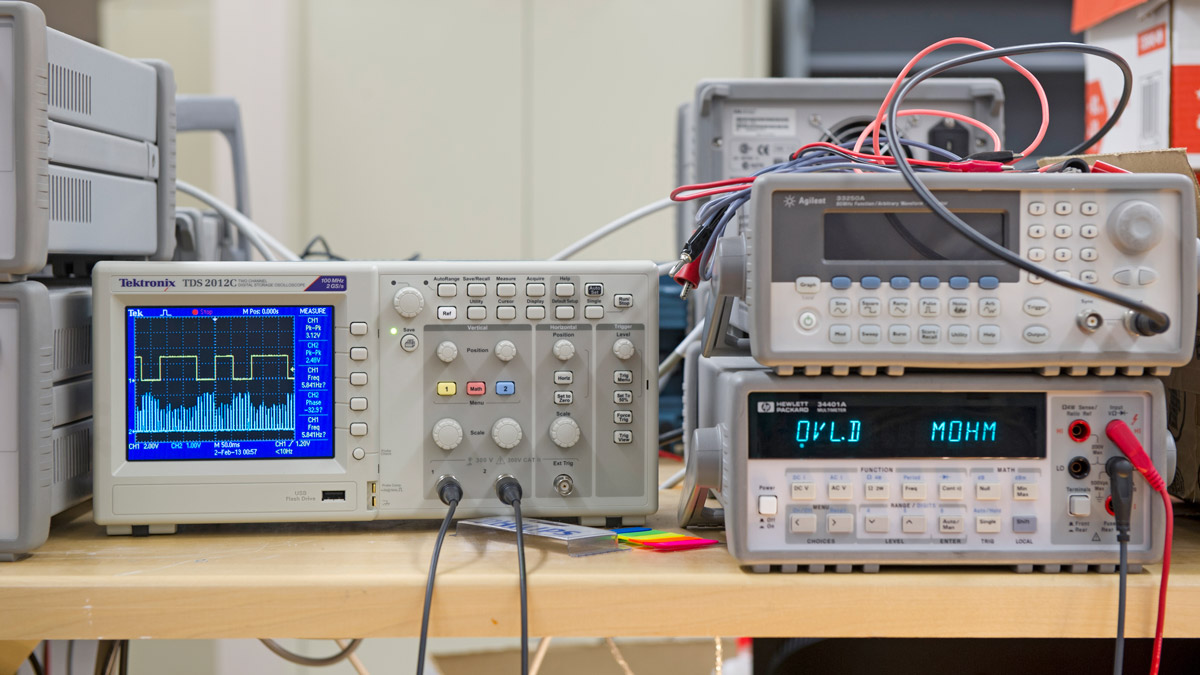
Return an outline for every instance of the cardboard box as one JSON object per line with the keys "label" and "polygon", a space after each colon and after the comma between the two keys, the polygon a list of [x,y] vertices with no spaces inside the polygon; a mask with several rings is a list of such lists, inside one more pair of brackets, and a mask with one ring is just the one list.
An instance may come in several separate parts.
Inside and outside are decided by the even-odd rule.
{"label": "cardboard box", "polygon": [[[1090,153],[1120,152],[1181,147],[1187,149],[1189,162],[1193,170],[1200,169],[1200,9],[1200,0],[1074,0],[1071,30],[1085,33],[1085,42],[1113,50],[1129,61],[1133,74],[1133,88],[1129,104],[1118,123]],[[1085,129],[1089,136],[1100,127],[1114,109],[1121,95],[1123,79],[1119,70],[1105,59],[1089,56],[1085,61]]]}

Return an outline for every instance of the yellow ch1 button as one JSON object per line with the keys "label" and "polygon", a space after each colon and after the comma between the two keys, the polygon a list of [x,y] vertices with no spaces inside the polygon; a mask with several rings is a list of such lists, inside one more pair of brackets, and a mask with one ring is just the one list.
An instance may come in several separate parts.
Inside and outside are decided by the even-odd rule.
{"label": "yellow ch1 button", "polygon": [[440,396],[452,396],[456,394],[457,387],[455,382],[437,382],[437,394]]}

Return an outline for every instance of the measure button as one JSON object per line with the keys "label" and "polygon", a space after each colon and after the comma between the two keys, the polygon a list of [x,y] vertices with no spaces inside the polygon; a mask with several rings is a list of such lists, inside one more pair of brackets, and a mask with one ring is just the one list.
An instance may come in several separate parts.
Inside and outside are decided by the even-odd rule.
{"label": "measure button", "polygon": [[455,396],[457,389],[456,382],[438,382],[436,387],[437,395],[442,396]]}
{"label": "measure button", "polygon": [[1023,332],[1023,336],[1026,341],[1035,344],[1039,344],[1044,342],[1050,338],[1050,330],[1044,326],[1035,324],[1026,327]]}
{"label": "measure button", "polygon": [[875,534],[884,534],[888,533],[889,529],[888,517],[880,515],[864,515],[863,528],[865,532]]}
{"label": "measure button", "polygon": [[1030,298],[1025,301],[1023,308],[1026,313],[1032,316],[1042,316],[1049,312],[1050,306],[1048,301],[1042,298]]}
{"label": "measure button", "polygon": [[903,533],[910,534],[920,534],[926,532],[926,517],[922,515],[906,515],[901,518],[901,529]]}
{"label": "measure button", "polygon": [[944,482],[939,484],[939,496],[942,501],[962,501],[964,497],[964,489],[962,483],[954,482]]}
{"label": "measure button", "polygon": [[978,339],[981,344],[997,344],[1000,340],[1000,328],[996,325],[981,325],[978,330]]}
{"label": "measure button", "polygon": [[1071,494],[1069,497],[1068,510],[1070,515],[1074,516],[1085,517],[1090,516],[1091,512],[1091,500],[1089,495],[1083,494]]}
{"label": "measure button", "polygon": [[963,516],[940,516],[938,520],[938,527],[939,533],[946,534],[961,534],[964,530]]}
{"label": "measure button", "polygon": [[789,524],[791,533],[796,534],[810,534],[815,533],[817,521],[815,514],[809,513],[798,513],[790,515]]}
{"label": "measure button", "polygon": [[791,483],[791,496],[793,500],[802,501],[811,501],[815,499],[816,493],[815,484],[810,481],[804,481],[802,482],[795,482]]}
{"label": "measure button", "polygon": [[830,342],[837,344],[845,344],[850,342],[851,338],[851,326],[843,324],[839,324],[830,326],[829,333]]}
{"label": "measure button", "polygon": [[955,324],[949,326],[947,331],[948,339],[951,344],[968,344],[970,336],[970,326],[963,324]]}
{"label": "measure button", "polygon": [[760,515],[766,515],[773,516],[777,514],[778,510],[778,498],[773,495],[760,495],[758,499],[758,510]]}
{"label": "measure button", "polygon": [[910,342],[911,338],[911,327],[903,324],[894,324],[889,327],[889,341],[895,344],[902,344]]}
{"label": "measure button", "polygon": [[359,437],[367,435],[368,431],[367,424],[362,422],[355,422],[350,424],[349,429],[351,435],[354,436]]}
{"label": "measure button", "polygon": [[366,347],[352,347],[349,351],[350,358],[355,361],[363,361],[367,359],[368,355],[368,351]]}
{"label": "measure button", "polygon": [[1014,516],[1012,520],[1012,529],[1014,533],[1032,533],[1036,532],[1036,528],[1037,520],[1036,516]]}
{"label": "measure button", "polygon": [[797,292],[804,294],[814,294],[818,292],[820,287],[821,282],[819,278],[814,276],[801,276],[796,279],[795,284]]}
{"label": "measure button", "polygon": [[976,516],[976,532],[984,534],[1000,533],[1001,529],[1001,525],[1000,518],[996,516]]}
{"label": "measure button", "polygon": [[996,482],[980,482],[976,484],[976,499],[983,501],[995,501],[1000,499],[1000,485]]}
{"label": "measure button", "polygon": [[852,499],[853,495],[853,484],[848,482],[835,481],[828,484],[828,496],[831,501],[847,501]]}
{"label": "measure button", "polygon": [[516,294],[516,284],[510,283],[501,283],[496,286],[497,297],[514,297]]}
{"label": "measure button", "polygon": [[852,514],[829,514],[827,517],[827,531],[831,534],[835,534],[852,533],[854,529],[854,518]]}
{"label": "measure button", "polygon": [[877,344],[881,339],[882,335],[881,328],[877,325],[869,324],[860,326],[859,331],[859,340],[865,344]]}
{"label": "measure button", "polygon": [[1038,496],[1038,485],[1035,483],[1017,482],[1013,484],[1013,499],[1025,501],[1036,500]]}
{"label": "measure button", "polygon": [[889,499],[890,487],[887,483],[871,482],[867,482],[864,487],[865,495],[865,499],[873,501],[885,501]]}
{"label": "measure button", "polygon": [[515,383],[512,381],[499,381],[495,383],[495,394],[502,396],[507,396],[515,394]]}
{"label": "measure button", "polygon": [[905,501],[920,501],[926,499],[926,485],[922,482],[915,482],[911,483],[904,483],[902,486],[902,496]]}

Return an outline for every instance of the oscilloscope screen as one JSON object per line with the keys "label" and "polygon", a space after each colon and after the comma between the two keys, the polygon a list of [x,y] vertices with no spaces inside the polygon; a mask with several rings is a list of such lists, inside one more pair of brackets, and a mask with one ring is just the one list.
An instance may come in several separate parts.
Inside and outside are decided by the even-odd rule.
{"label": "oscilloscope screen", "polygon": [[225,306],[221,307],[130,307],[126,308],[127,412],[127,460],[166,460],[333,458],[333,308],[329,306]]}

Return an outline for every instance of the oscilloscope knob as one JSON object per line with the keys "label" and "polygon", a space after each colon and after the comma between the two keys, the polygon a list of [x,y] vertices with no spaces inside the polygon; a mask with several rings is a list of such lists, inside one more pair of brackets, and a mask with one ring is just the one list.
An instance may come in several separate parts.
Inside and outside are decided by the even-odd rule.
{"label": "oscilloscope knob", "polygon": [[518,352],[516,345],[512,342],[508,340],[500,340],[494,347],[494,354],[501,362],[508,362],[514,359]]}
{"label": "oscilloscope knob", "polygon": [[418,289],[411,287],[406,287],[398,290],[393,299],[393,305],[398,314],[405,318],[412,318],[418,315],[422,311],[425,302],[423,294]]}
{"label": "oscilloscope knob", "polygon": [[455,343],[449,340],[440,342],[436,349],[436,355],[441,361],[448,364],[455,360],[458,355],[458,349]]}
{"label": "oscilloscope knob", "polygon": [[1162,239],[1165,227],[1165,219],[1160,210],[1154,205],[1142,200],[1128,200],[1118,205],[1112,212],[1108,221],[1108,234],[1118,249],[1129,254],[1143,253],[1155,247]]}
{"label": "oscilloscope knob", "polygon": [[456,420],[449,418],[444,418],[435,423],[432,432],[432,436],[435,443],[438,447],[444,450],[453,450],[460,444],[464,436],[463,430],[460,424]]}
{"label": "oscilloscope knob", "polygon": [[575,353],[575,347],[571,341],[564,339],[560,339],[553,344],[552,348],[552,352],[555,357],[561,361],[568,361]]}
{"label": "oscilloscope knob", "polygon": [[632,341],[625,338],[620,338],[613,344],[612,351],[620,360],[627,360],[633,356],[636,352],[636,348]]}
{"label": "oscilloscope knob", "polygon": [[573,447],[579,440],[581,435],[581,431],[577,422],[572,417],[558,417],[549,425],[549,434],[553,442],[558,446],[565,449]]}
{"label": "oscilloscope knob", "polygon": [[523,432],[519,423],[515,420],[511,418],[506,417],[498,420],[493,424],[491,432],[492,438],[496,445],[504,449],[510,449],[519,444],[523,437]]}

